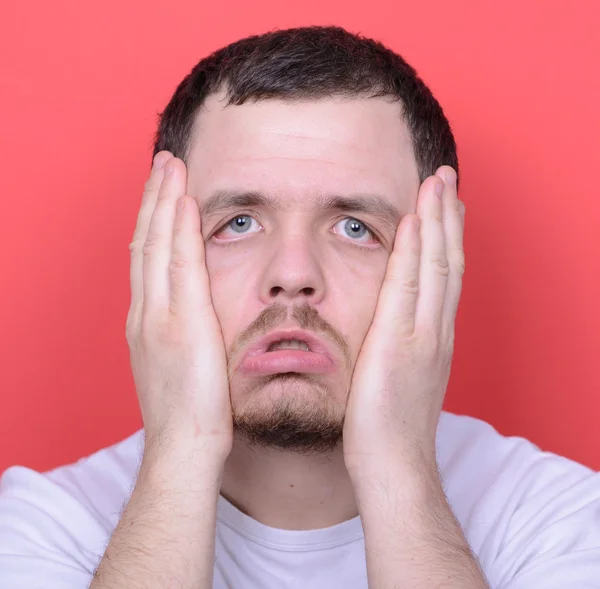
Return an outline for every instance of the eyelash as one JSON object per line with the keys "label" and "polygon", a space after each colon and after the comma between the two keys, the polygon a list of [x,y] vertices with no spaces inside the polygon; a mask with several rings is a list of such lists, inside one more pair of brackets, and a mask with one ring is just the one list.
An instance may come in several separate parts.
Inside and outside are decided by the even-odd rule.
{"label": "eyelash", "polygon": [[[241,211],[232,216],[220,226],[212,233],[211,238],[215,236],[224,229],[236,218],[246,216],[251,217],[257,221],[258,214],[256,212],[248,211]],[[358,218],[345,215],[347,216],[341,216],[335,220],[334,225],[335,225],[340,221],[344,219],[352,219],[361,223],[367,230],[378,244],[382,244],[382,240],[375,230],[372,229],[371,226]],[[351,245],[364,249],[369,246],[360,243],[350,239],[345,240]]]}

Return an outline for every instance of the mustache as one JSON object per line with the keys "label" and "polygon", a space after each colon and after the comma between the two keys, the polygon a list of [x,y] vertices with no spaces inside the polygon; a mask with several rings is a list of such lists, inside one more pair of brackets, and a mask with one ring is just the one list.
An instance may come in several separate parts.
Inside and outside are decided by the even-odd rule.
{"label": "mustache", "polygon": [[255,320],[248,325],[237,337],[227,354],[227,360],[230,367],[233,360],[248,343],[275,329],[290,317],[297,323],[300,328],[323,336],[339,349],[346,361],[347,365],[351,364],[349,346],[344,336],[322,317],[316,309],[307,303],[291,306],[280,303],[275,303],[262,310]]}

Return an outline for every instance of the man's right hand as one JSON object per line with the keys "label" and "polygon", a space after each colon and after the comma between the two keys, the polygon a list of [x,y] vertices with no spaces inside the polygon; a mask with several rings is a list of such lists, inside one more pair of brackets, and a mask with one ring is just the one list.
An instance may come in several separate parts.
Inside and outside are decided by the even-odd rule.
{"label": "man's right hand", "polygon": [[[193,198],[186,195],[186,167],[183,161],[164,151],[158,153],[145,189],[131,246],[131,302],[126,327],[132,368],[145,430],[145,448],[136,484],[94,576],[90,589],[116,589],[122,587],[205,589],[213,587],[216,519],[222,472],[234,441],[225,349],[220,327],[212,305],[198,206]],[[177,204],[184,202],[184,211],[177,211]]]}
{"label": "man's right hand", "polygon": [[231,450],[233,431],[225,348],[221,331],[212,303],[198,206],[194,198],[186,194],[187,170],[184,162],[167,151],[161,151],[154,157],[154,164],[145,188],[130,251],[131,302],[126,325],[126,336],[130,351],[131,365],[145,430],[145,455],[166,452],[170,454],[180,448],[200,450],[206,459],[224,462]]}

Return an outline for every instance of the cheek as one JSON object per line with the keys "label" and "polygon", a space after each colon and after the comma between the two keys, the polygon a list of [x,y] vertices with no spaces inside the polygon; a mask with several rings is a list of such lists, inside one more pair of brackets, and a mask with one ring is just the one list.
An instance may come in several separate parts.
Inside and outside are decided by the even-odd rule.
{"label": "cheek", "polygon": [[243,249],[238,246],[229,250],[227,246],[220,246],[209,242],[205,247],[206,265],[211,283],[211,291],[213,295],[218,292],[219,297],[228,295],[225,289],[232,287],[238,291],[232,293],[235,299],[241,288],[245,289],[249,279],[257,274],[256,269],[257,259],[260,259],[260,251],[255,249]]}
{"label": "cheek", "polygon": [[329,260],[325,273],[328,278],[328,289],[326,306],[329,312],[326,316],[345,336],[349,344],[353,361],[355,360],[373,319],[383,278],[386,270],[388,256],[386,252],[379,255],[368,255],[360,256],[345,253],[345,255],[338,255]]}
{"label": "cheek", "polygon": [[252,270],[256,266],[248,259],[233,257],[217,247],[207,244],[206,251],[206,262],[210,283],[210,287],[213,306],[221,327],[226,348],[229,349],[239,334],[250,322],[254,320],[260,311],[257,305],[258,299],[251,294],[256,291],[256,272]]}

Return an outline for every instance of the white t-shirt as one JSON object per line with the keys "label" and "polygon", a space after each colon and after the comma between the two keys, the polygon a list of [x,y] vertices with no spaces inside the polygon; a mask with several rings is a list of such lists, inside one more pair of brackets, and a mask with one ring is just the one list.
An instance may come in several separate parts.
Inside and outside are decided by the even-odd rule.
{"label": "white t-shirt", "polygon": [[[541,450],[523,438],[502,436],[484,421],[443,412],[438,427],[438,460],[448,500],[493,589],[600,589],[600,474],[565,458]],[[42,474],[18,465],[5,470],[0,480],[0,589],[87,589],[135,483],[144,442],[142,429],[125,440],[73,463]],[[367,589],[367,580],[362,527],[359,517],[329,528],[306,531],[290,531],[270,528],[248,517],[221,497],[218,512],[214,589]]]}

